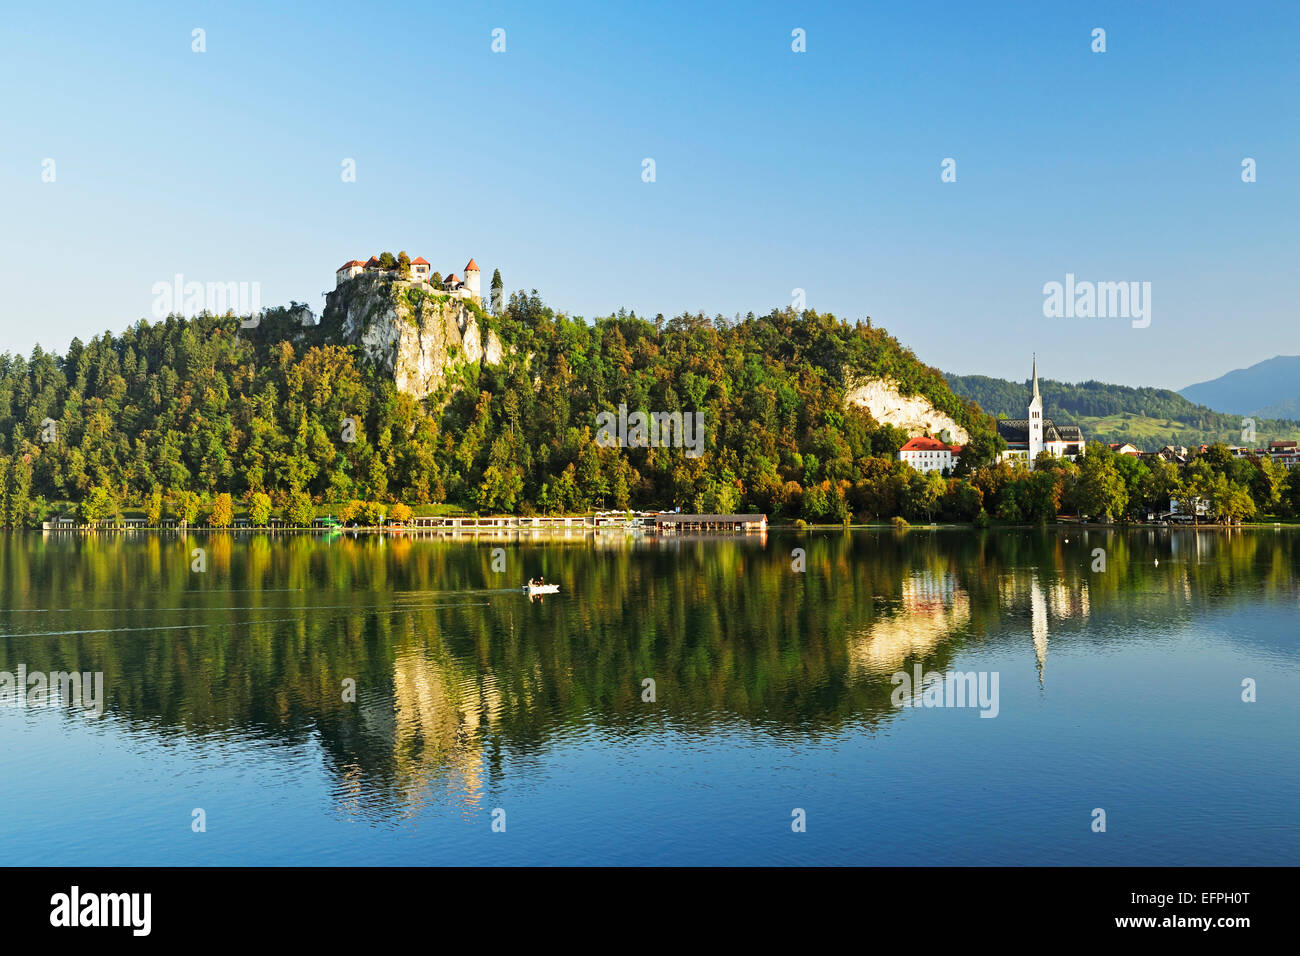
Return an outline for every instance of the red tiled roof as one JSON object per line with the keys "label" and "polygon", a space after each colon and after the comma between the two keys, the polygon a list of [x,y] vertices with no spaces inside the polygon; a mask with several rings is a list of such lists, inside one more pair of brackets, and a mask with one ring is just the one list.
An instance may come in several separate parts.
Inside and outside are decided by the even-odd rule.
{"label": "red tiled roof", "polygon": [[353,266],[364,266],[364,263],[359,260],[354,259],[344,263],[340,268],[340,270],[349,268]]}
{"label": "red tiled roof", "polygon": [[480,271],[473,257],[468,263],[465,267],[464,271]]}
{"label": "red tiled roof", "polygon": [[454,283],[460,281],[456,275],[453,273],[446,277],[444,281],[447,283]]}
{"label": "red tiled roof", "polygon": [[956,453],[960,452],[962,446],[951,446],[932,438],[920,436],[910,439],[899,451],[950,451]]}
{"label": "red tiled roof", "polygon": [[417,264],[429,265],[430,263],[426,260],[422,256],[411,261],[411,265],[419,265]]}
{"label": "red tiled roof", "polygon": [[365,264],[366,267],[372,266],[379,266],[380,262],[379,258],[373,255]]}

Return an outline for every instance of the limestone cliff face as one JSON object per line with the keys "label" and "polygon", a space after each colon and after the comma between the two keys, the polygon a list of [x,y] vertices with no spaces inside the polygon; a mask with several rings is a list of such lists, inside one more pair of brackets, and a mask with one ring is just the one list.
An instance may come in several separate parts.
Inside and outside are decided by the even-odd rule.
{"label": "limestone cliff face", "polygon": [[494,331],[481,329],[478,312],[465,301],[434,290],[426,283],[359,275],[328,294],[321,326],[341,344],[356,345],[371,362],[392,375],[399,390],[423,399],[441,386],[456,367],[471,363],[500,364],[504,350]]}
{"label": "limestone cliff face", "polygon": [[963,445],[970,440],[967,431],[949,416],[935,409],[927,399],[919,395],[905,396],[900,393],[897,383],[886,378],[856,383],[845,395],[845,402],[866,408],[877,421],[894,425],[906,431],[912,436],[923,434],[937,436],[944,431],[948,431],[951,441]]}

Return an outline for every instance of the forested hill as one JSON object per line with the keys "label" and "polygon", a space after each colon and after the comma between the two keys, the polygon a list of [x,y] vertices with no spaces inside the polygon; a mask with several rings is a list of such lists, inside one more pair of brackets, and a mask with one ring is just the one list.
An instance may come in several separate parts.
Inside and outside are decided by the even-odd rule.
{"label": "forested hill", "polygon": [[[1107,442],[1131,442],[1149,451],[1169,444],[1195,446],[1217,442],[1242,445],[1242,416],[1217,412],[1204,406],[1194,404],[1176,392],[1167,389],[1137,388],[1092,381],[1075,384],[1039,379],[1045,414],[1059,423],[1081,425],[1086,439]],[[962,376],[949,374],[945,377],[954,392],[977,403],[989,414],[1011,418],[1024,418],[1031,393],[1031,384],[976,375]],[[1300,422],[1255,419],[1257,441],[1300,437]]]}
{"label": "forested hill", "polygon": [[[731,321],[688,315],[652,322],[624,313],[590,322],[556,313],[533,295],[517,294],[488,322],[506,347],[500,364],[466,362],[439,392],[422,401],[401,392],[354,349],[330,341],[327,330],[299,328],[288,311],[269,314],[257,329],[243,329],[235,316],[141,322],[120,334],[73,342],[65,354],[0,355],[0,515],[9,523],[29,522],[92,495],[107,508],[138,507],[141,501],[231,495],[237,503],[266,492],[279,507],[349,501],[443,502],[482,512],[576,511],[591,507],[656,506],[707,512],[754,510],[778,516],[838,519],[846,515],[845,492],[881,459],[894,459],[904,434],[843,403],[846,385],[865,376],[893,377],[905,394],[922,394],[970,431],[975,449],[990,450],[991,420],[949,390],[941,372],[922,364],[885,331],[815,313],[788,310]],[[703,411],[706,420],[704,454],[690,457],[684,448],[605,448],[595,443],[596,414],[622,405],[637,411]]]}

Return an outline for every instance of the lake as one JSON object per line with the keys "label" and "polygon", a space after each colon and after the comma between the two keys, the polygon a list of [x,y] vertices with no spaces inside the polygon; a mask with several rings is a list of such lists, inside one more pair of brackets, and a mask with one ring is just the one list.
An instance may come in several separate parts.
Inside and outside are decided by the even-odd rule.
{"label": "lake", "polygon": [[[199,534],[17,534],[0,538],[0,669],[15,690],[0,701],[0,841],[7,863],[52,865],[361,864],[1295,864],[1300,858],[1298,528],[1192,531],[911,529],[695,538],[601,536],[519,541]],[[53,678],[56,692],[17,694],[18,674],[102,673],[102,695]],[[540,573],[563,593],[531,603],[517,586]]]}

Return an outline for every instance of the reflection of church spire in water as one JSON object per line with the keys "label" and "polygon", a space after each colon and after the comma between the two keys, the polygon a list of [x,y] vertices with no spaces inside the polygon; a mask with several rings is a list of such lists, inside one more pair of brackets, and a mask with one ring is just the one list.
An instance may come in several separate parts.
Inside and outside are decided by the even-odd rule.
{"label": "reflection of church spire in water", "polygon": [[1036,573],[1031,576],[1031,627],[1040,685],[1042,688],[1044,681],[1044,674],[1048,648],[1048,613],[1046,599]]}

